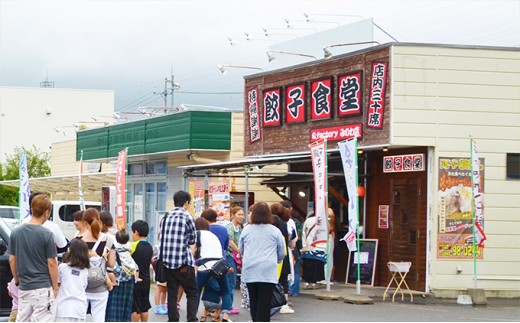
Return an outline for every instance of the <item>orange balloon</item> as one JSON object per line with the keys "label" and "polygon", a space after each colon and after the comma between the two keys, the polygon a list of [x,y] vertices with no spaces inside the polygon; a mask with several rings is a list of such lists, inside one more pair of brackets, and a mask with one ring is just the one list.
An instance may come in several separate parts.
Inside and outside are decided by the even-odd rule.
{"label": "orange balloon", "polygon": [[358,197],[363,198],[365,195],[365,187],[363,185],[359,185],[357,188]]}

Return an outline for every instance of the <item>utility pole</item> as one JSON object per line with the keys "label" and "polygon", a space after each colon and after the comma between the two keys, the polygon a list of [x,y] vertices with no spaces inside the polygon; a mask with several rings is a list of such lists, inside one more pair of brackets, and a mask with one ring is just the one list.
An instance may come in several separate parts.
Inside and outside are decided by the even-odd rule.
{"label": "utility pole", "polygon": [[[164,90],[161,92],[154,92],[154,94],[158,94],[162,96],[164,100],[164,108],[165,108],[164,112],[166,115],[168,108],[167,101],[169,94],[171,97],[171,108],[175,107],[174,106],[174,91],[180,89],[180,84],[174,82],[174,78],[173,71],[172,69],[171,79],[165,78],[164,81]],[[172,84],[169,86],[167,85]]]}

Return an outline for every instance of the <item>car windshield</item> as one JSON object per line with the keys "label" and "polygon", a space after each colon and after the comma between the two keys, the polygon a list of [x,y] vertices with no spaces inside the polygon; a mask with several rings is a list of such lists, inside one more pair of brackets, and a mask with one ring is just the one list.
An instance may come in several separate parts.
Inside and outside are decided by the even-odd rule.
{"label": "car windshield", "polygon": [[3,235],[1,238],[8,241],[9,238],[11,233],[12,229],[1,217],[0,220],[0,233],[4,234],[5,232],[6,236],[4,237]]}
{"label": "car windshield", "polygon": [[0,207],[0,218],[16,219],[18,216],[19,210],[18,212],[18,207]]}

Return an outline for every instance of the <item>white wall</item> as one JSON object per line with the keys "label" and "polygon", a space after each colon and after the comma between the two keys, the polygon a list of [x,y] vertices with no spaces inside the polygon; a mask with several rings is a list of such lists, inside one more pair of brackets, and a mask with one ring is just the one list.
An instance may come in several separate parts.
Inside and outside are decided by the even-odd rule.
{"label": "white wall", "polygon": [[[477,261],[478,287],[490,291],[500,291],[501,295],[520,296],[520,202],[520,180],[506,180],[506,153],[520,153],[520,50],[509,50],[474,48],[459,48],[424,46],[393,46],[391,58],[392,74],[392,120],[392,145],[412,145],[433,147],[432,172],[429,185],[430,203],[429,210],[431,247],[429,251],[430,271],[430,286],[433,291],[460,290],[473,287],[473,260],[437,259],[438,209],[438,157],[470,157],[469,135],[476,140],[480,159],[485,158],[484,209],[485,231],[488,239],[485,244],[484,259]],[[457,276],[455,266],[462,266],[462,273]]]}
{"label": "white wall", "polygon": [[[108,118],[114,113],[114,92],[106,90],[89,90],[46,88],[32,88],[0,87],[0,160],[4,159],[6,154],[12,155],[16,146],[31,149],[33,144],[43,152],[49,152],[52,143],[76,139],[75,129],[71,124],[83,121],[92,122],[91,115],[106,116],[99,121],[113,122],[113,118]],[[102,124],[90,123],[84,123],[88,128],[102,126]],[[54,127],[62,128],[66,135],[55,132]]]}

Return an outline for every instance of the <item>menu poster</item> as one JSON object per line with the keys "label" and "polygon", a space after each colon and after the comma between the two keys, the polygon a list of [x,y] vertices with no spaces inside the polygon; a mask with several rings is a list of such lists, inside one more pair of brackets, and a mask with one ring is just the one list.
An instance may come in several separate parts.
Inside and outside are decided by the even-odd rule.
{"label": "menu poster", "polygon": [[205,195],[205,180],[189,180],[189,192],[192,197],[190,212],[195,218],[201,217],[200,216],[205,207],[204,203]]}
{"label": "menu poster", "polygon": [[209,197],[209,208],[214,209],[217,213],[217,222],[226,221],[230,221],[230,187],[231,187],[229,179],[222,179],[217,181],[210,181],[208,189]]}
{"label": "menu poster", "polygon": [[388,229],[389,225],[389,205],[379,205],[379,210],[378,215],[379,213],[379,218],[378,225],[379,229]]}

